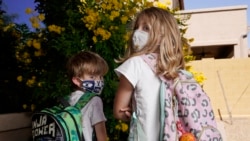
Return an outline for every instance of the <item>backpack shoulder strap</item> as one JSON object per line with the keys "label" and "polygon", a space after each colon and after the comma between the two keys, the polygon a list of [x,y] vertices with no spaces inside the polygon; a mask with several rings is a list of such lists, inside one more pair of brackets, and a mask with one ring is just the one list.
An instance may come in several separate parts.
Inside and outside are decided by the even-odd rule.
{"label": "backpack shoulder strap", "polygon": [[[156,72],[156,67],[157,61],[156,63],[158,56],[156,53],[151,53],[149,54],[145,54],[140,56],[143,58],[143,59],[148,65],[155,74]],[[165,79],[165,77],[164,76],[159,74],[158,77],[164,82],[170,83],[170,80]]]}
{"label": "backpack shoulder strap", "polygon": [[[155,74],[156,72],[156,64],[158,63],[156,63],[158,56],[156,53],[151,53],[149,54],[144,54],[140,56],[143,58],[143,59],[148,65]],[[165,79],[160,76],[160,79],[163,80]]]}
{"label": "backpack shoulder strap", "polygon": [[158,57],[159,56],[155,53],[150,53],[152,54],[144,54],[140,56],[143,58],[143,59],[155,73],[156,71],[156,61]]}
{"label": "backpack shoulder strap", "polygon": [[97,94],[86,92],[88,93],[83,94],[78,101],[74,106],[79,109],[81,109],[95,96],[97,96]]}

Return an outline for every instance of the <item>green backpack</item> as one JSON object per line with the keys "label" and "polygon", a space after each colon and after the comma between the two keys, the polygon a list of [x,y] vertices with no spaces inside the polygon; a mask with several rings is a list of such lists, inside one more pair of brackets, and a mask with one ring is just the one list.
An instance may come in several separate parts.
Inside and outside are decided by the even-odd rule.
{"label": "green backpack", "polygon": [[[57,106],[54,106],[50,108],[46,108],[42,110],[39,112],[35,112],[32,117],[32,135],[33,141],[84,141],[84,140],[81,117],[82,119],[81,109],[87,104],[90,99],[97,95],[93,93],[85,93],[74,106],[70,106],[66,100],[61,104]],[[95,136],[93,133],[93,138],[95,138]]]}

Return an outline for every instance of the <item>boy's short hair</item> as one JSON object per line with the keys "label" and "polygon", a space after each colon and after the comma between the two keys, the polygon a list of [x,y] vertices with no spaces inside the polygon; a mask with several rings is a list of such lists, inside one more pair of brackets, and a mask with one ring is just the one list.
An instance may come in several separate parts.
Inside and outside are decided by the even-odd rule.
{"label": "boy's short hair", "polygon": [[74,55],[69,59],[67,63],[67,67],[68,75],[70,79],[73,77],[81,77],[85,74],[97,75],[101,75],[103,76],[108,72],[109,68],[106,61],[99,55],[96,53],[89,51],[82,51]]}

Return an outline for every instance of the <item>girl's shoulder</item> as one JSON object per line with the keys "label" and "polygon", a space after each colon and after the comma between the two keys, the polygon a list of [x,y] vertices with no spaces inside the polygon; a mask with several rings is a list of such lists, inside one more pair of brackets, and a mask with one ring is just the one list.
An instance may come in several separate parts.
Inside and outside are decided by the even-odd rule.
{"label": "girl's shoulder", "polygon": [[122,68],[120,67],[125,68],[130,68],[131,69],[135,67],[136,68],[140,65],[142,64],[143,60],[140,56],[134,56],[129,58],[121,64],[120,65],[118,68]]}
{"label": "girl's shoulder", "polygon": [[156,59],[158,58],[158,54],[156,53],[150,53],[146,54],[143,54],[135,56],[130,57],[128,60],[130,59],[135,60],[143,60],[144,57],[150,57],[151,58],[152,57]]}
{"label": "girl's shoulder", "polygon": [[136,56],[133,56],[127,59],[125,62],[127,61],[128,62],[138,62],[142,61],[142,56],[140,55]]}

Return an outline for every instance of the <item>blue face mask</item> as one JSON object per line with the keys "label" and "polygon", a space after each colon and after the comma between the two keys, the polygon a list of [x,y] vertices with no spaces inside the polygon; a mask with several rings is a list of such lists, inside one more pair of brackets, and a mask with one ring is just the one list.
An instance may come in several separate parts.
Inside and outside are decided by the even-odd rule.
{"label": "blue face mask", "polygon": [[82,81],[82,87],[85,91],[95,93],[99,95],[100,95],[104,86],[104,81],[102,80],[86,80]]}

